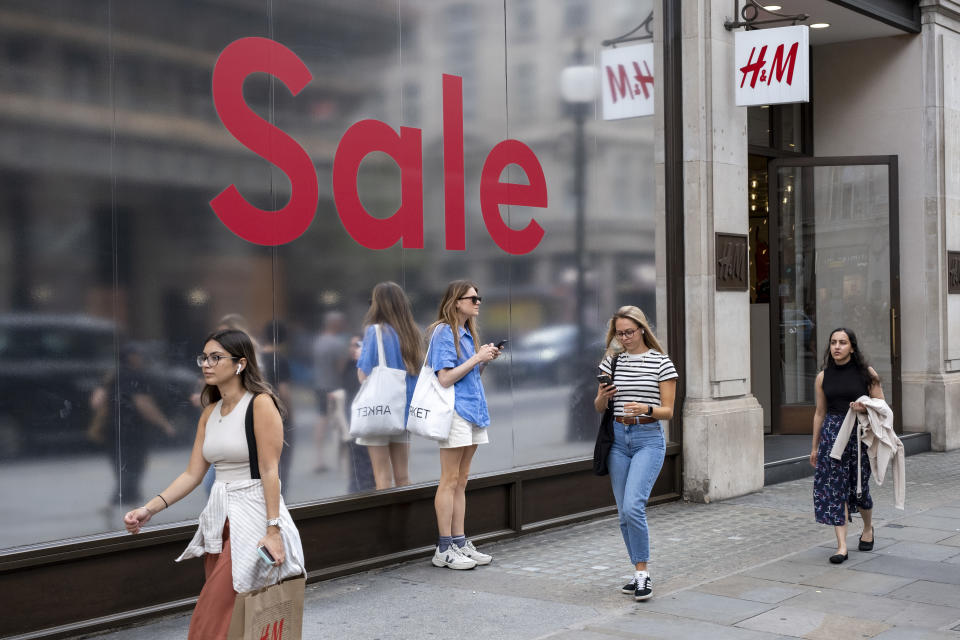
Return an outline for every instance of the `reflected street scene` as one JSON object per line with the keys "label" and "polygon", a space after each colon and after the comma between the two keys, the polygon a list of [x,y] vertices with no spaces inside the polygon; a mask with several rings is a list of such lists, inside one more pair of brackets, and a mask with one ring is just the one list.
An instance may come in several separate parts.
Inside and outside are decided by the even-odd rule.
{"label": "reflected street scene", "polygon": [[[420,332],[438,317],[436,305],[449,281],[469,277],[482,292],[480,343],[507,341],[502,355],[483,374],[491,420],[490,439],[472,461],[473,476],[591,456],[598,417],[592,407],[607,321],[616,308],[631,303],[656,319],[657,289],[653,118],[602,119],[599,76],[569,94],[560,83],[567,69],[599,65],[601,43],[652,15],[650,1],[444,0],[273,2],[269,10],[238,2],[0,1],[0,328],[0,539],[4,550],[120,531],[122,513],[155,494],[185,466],[196,432],[202,379],[194,361],[205,336],[229,319],[253,337],[263,372],[290,409],[280,470],[288,506],[376,491],[369,453],[349,436],[349,413],[366,313],[375,284],[392,280],[404,289]],[[413,437],[407,462],[410,484],[437,482],[440,466],[436,443]],[[229,71],[231,47],[265,46],[290,58],[272,69]],[[162,525],[195,518],[207,498],[202,488],[151,522]],[[230,197],[259,221],[250,228],[216,207]],[[250,130],[280,146],[258,148]],[[241,78],[218,94],[219,78]]]}

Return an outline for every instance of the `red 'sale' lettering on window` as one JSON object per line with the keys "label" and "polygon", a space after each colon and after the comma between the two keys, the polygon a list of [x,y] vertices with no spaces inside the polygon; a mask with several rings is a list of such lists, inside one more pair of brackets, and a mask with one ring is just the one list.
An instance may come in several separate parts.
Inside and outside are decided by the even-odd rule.
{"label": "red 'sale' lettering on window", "polygon": [[221,121],[234,137],[249,149],[279,168],[291,181],[291,194],[288,203],[277,211],[262,210],[247,202],[233,183],[211,201],[211,207],[222,222],[238,236],[256,244],[275,246],[295,240],[309,227],[315,214],[318,200],[318,179],[311,159],[301,146],[287,134],[257,115],[243,99],[243,81],[253,73],[267,73],[277,78],[296,96],[312,79],[309,69],[290,49],[270,39],[249,36],[227,46],[217,59],[212,77],[212,90],[215,108]]}
{"label": "red 'sale' lettering on window", "polygon": [[[531,252],[539,243],[545,234],[543,228],[533,219],[521,230],[512,229],[503,220],[500,209],[502,204],[535,207],[546,207],[548,202],[546,183],[542,168],[533,151],[520,141],[507,139],[501,142],[492,149],[482,169],[480,195],[482,215],[489,233],[499,247],[510,254],[519,255]],[[526,174],[529,184],[504,183],[499,180],[503,171],[509,164],[517,164]]]}
{"label": "red 'sale' lettering on window", "polygon": [[442,80],[444,193],[445,205],[445,234],[446,250],[465,250],[465,184],[463,122],[462,77],[444,74]]}
{"label": "red 'sale' lettering on window", "polygon": [[[401,127],[399,136],[389,125],[377,120],[367,119],[352,125],[341,138],[334,159],[332,178],[334,200],[343,226],[355,241],[370,249],[387,249],[401,239],[403,248],[423,248],[423,213],[421,132],[418,128]],[[360,200],[357,188],[357,180],[360,164],[366,156],[375,151],[381,151],[395,160],[401,171],[401,203],[396,213],[385,219],[374,218],[366,210]]]}

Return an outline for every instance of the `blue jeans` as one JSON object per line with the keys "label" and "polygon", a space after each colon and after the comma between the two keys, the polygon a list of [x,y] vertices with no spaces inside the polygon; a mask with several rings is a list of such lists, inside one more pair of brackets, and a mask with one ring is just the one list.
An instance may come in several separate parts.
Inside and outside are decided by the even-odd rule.
{"label": "blue jeans", "polygon": [[609,474],[618,510],[621,531],[632,563],[647,562],[649,558],[649,536],[646,517],[646,505],[655,482],[662,467],[665,455],[665,440],[660,422],[637,425],[624,425],[615,421],[613,425],[614,439],[608,459]]}

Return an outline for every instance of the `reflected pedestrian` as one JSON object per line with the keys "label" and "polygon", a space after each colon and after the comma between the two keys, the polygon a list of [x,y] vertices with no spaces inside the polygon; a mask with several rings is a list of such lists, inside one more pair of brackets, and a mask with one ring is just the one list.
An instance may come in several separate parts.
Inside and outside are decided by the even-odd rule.
{"label": "reflected pedestrian", "polygon": [[863,527],[858,550],[867,551],[874,549],[874,533],[872,522],[872,498],[869,491],[870,465],[867,449],[862,448],[860,464],[862,485],[862,493],[857,495],[857,438],[850,438],[839,461],[830,457],[830,453],[848,411],[866,412],[864,405],[856,401],[863,395],[880,399],[884,398],[879,376],[873,368],[869,366],[853,331],[845,328],[838,328],[831,332],[823,358],[823,367],[815,379],[816,408],[813,421],[813,436],[810,463],[815,467],[814,490],[814,506],[816,522],[834,526],[837,540],[837,552],[829,558],[831,563],[840,564],[848,558],[846,539],[848,522],[852,513],[860,512],[863,522]]}
{"label": "reflected pedestrian", "polygon": [[[394,282],[384,282],[376,285],[371,293],[371,303],[364,320],[365,331],[360,358],[357,364],[357,375],[361,384],[379,362],[375,325],[379,325],[381,329],[384,357],[387,367],[406,371],[406,400],[404,416],[406,416],[423,360],[423,337],[415,322],[408,298],[402,288]],[[368,447],[377,489],[383,489],[408,485],[410,481],[408,468],[410,441],[408,431],[396,436],[369,436],[356,438],[358,444]]]}
{"label": "reflected pedestrian", "polygon": [[[278,466],[283,439],[282,403],[262,377],[252,340],[240,330],[216,331],[205,340],[203,353],[197,357],[206,384],[202,396],[204,408],[197,426],[197,434],[186,470],[159,494],[123,517],[128,532],[136,534],[154,515],[191,493],[201,482],[212,461],[216,470],[216,480],[192,541],[177,560],[203,556],[206,579],[191,620],[188,640],[219,640],[227,637],[236,594],[263,587],[275,580],[301,575],[304,571],[303,553],[299,535],[281,496]],[[246,433],[248,406],[252,417],[254,442],[251,448]],[[274,560],[273,565],[261,560],[257,548],[262,545]]]}
{"label": "reflected pedestrian", "polygon": [[296,428],[294,420],[291,383],[291,369],[287,349],[287,333],[285,324],[278,320],[273,320],[264,327],[262,345],[259,355],[262,355],[264,379],[275,391],[287,411],[284,423],[284,440],[279,469],[282,490],[285,494],[289,489],[289,479],[293,456],[293,448],[296,438]]}
{"label": "reflected pedestrian", "polygon": [[[368,448],[359,444],[349,436],[349,416],[346,420],[345,431],[346,437],[342,442],[343,449],[342,454],[346,461],[348,480],[348,492],[353,493],[375,489],[376,485]],[[342,382],[344,394],[344,407],[350,407],[360,387],[360,383],[357,373],[357,367],[362,348],[362,336],[355,335],[350,337],[350,346],[348,360],[345,364],[342,376]]]}
{"label": "reflected pedestrian", "polygon": [[652,581],[648,568],[650,556],[650,539],[646,516],[647,502],[662,466],[665,454],[665,437],[660,421],[672,419],[678,374],[670,358],[664,353],[643,312],[637,306],[623,306],[610,319],[606,340],[607,354],[599,365],[600,372],[611,378],[599,384],[594,406],[598,412],[604,412],[612,400],[614,440],[607,460],[611,482],[617,506],[621,532],[635,571],[633,580],[621,588],[621,592],[633,595],[636,602],[652,598]]}
{"label": "reflected pedestrian", "polygon": [[141,486],[146,465],[152,429],[158,430],[167,438],[175,437],[176,431],[153,397],[144,354],[137,344],[127,343],[120,348],[120,367],[109,374],[104,383],[91,394],[91,406],[94,412],[94,419],[88,434],[92,440],[103,443],[108,452],[115,477],[115,486],[110,499],[110,505],[133,504],[142,501]]}
{"label": "reflected pedestrian", "polygon": [[315,429],[316,458],[314,470],[318,474],[328,469],[324,457],[329,425],[328,411],[331,401],[335,402],[334,393],[341,388],[341,374],[346,358],[348,342],[345,332],[345,319],[340,311],[331,311],[325,314],[322,331],[313,345],[314,373],[314,382],[316,390],[317,414]]}
{"label": "reflected pedestrian", "polygon": [[480,345],[476,324],[480,309],[481,299],[476,284],[460,279],[449,284],[440,304],[437,321],[430,326],[429,362],[442,386],[455,388],[454,415],[448,439],[440,442],[441,474],[435,497],[435,505],[439,534],[438,544],[431,562],[435,566],[461,570],[491,563],[493,557],[477,550],[465,534],[466,486],[472,459],[479,445],[490,441],[487,431],[490,421],[485,393],[480,376],[487,364],[498,357],[501,351],[492,343]]}

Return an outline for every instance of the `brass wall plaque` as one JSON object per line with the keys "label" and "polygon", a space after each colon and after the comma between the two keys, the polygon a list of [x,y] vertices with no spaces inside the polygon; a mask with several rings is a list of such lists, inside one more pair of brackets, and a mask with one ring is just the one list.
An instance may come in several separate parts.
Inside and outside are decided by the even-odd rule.
{"label": "brass wall plaque", "polygon": [[747,291],[749,284],[747,235],[716,233],[716,291]]}
{"label": "brass wall plaque", "polygon": [[947,251],[947,272],[948,294],[960,294],[960,251]]}

